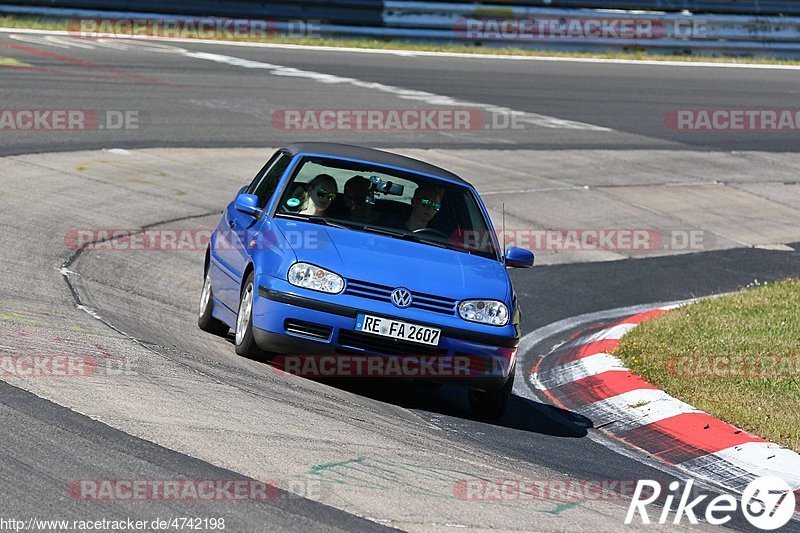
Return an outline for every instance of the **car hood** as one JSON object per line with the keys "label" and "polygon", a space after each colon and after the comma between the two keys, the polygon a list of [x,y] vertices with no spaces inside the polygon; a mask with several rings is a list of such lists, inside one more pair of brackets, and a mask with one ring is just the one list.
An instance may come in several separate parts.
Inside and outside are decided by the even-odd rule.
{"label": "car hood", "polygon": [[299,260],[332,270],[346,279],[365,281],[392,287],[405,287],[414,292],[421,292],[460,300],[467,298],[493,298],[507,302],[509,298],[510,282],[504,266],[501,262],[474,255],[371,233],[323,226],[307,222],[282,219],[275,219],[276,226],[283,232]]}

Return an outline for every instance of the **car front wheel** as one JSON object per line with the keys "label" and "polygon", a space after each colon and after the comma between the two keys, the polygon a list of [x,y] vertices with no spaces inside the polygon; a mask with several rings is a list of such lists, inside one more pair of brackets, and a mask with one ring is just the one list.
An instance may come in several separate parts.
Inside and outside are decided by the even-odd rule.
{"label": "car front wheel", "polygon": [[237,315],[235,337],[235,350],[238,355],[253,358],[262,355],[254,339],[252,324],[252,311],[255,294],[254,293],[254,278],[251,272],[245,282],[240,299],[239,309]]}
{"label": "car front wheel", "polygon": [[488,392],[469,390],[468,395],[469,405],[471,414],[477,418],[485,420],[496,420],[502,417],[505,411],[512,392],[515,374],[515,368],[510,374],[506,382],[503,387],[495,391]]}

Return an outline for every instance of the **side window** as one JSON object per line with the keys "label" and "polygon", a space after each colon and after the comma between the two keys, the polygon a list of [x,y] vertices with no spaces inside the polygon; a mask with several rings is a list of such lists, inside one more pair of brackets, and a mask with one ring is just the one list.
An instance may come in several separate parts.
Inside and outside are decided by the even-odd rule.
{"label": "side window", "polygon": [[263,209],[267,204],[275,191],[280,180],[287,168],[291,160],[291,156],[281,152],[268,164],[262,172],[261,180],[256,180],[256,184],[251,193],[259,197],[258,206]]}
{"label": "side window", "polygon": [[282,152],[278,151],[272,156],[264,167],[262,167],[244,192],[247,194],[253,194],[256,188],[263,177],[266,173],[282,155]]}

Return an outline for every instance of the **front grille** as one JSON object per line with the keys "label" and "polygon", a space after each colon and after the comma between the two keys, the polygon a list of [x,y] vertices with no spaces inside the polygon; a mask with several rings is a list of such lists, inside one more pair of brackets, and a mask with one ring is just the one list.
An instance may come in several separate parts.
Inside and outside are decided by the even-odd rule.
{"label": "front grille", "polygon": [[[391,294],[395,287],[390,287],[359,280],[348,280],[344,294],[348,294],[379,301],[387,302],[391,302]],[[452,315],[455,313],[456,300],[428,294],[412,291],[412,302],[409,308],[413,308],[445,314]]]}
{"label": "front grille", "polygon": [[344,348],[353,348],[374,354],[381,355],[447,355],[447,350],[438,348],[434,346],[421,345],[404,341],[376,336],[369,335],[347,330],[340,330],[338,338],[338,344]]}
{"label": "front grille", "polygon": [[293,319],[286,319],[284,322],[284,329],[287,333],[326,341],[330,340],[333,328],[329,326]]}

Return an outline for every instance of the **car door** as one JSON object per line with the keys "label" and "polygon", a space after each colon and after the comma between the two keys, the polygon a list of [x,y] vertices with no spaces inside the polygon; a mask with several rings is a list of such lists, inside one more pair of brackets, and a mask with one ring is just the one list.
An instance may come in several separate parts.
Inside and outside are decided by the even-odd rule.
{"label": "car door", "polygon": [[[235,312],[238,308],[243,273],[249,261],[248,243],[256,232],[259,224],[263,217],[246,214],[236,210],[233,201],[225,208],[218,228],[216,245],[213,251],[216,261],[219,265],[219,272],[215,277],[212,272],[212,282],[217,296],[223,304]],[[285,170],[290,158],[282,151],[278,151],[256,176],[249,186],[242,188],[237,195],[243,193],[265,195],[270,191],[266,184],[272,183],[276,175],[278,180]],[[262,199],[260,195],[259,207],[264,208],[268,197]]]}
{"label": "car door", "polygon": [[284,256],[288,253],[293,255],[284,238],[267,213],[267,208],[288,168],[292,160],[290,154],[286,153],[279,157],[264,175],[252,193],[258,197],[258,207],[262,210],[258,221],[246,236],[246,247],[247,257],[258,263],[258,272],[278,275],[284,263]]}

